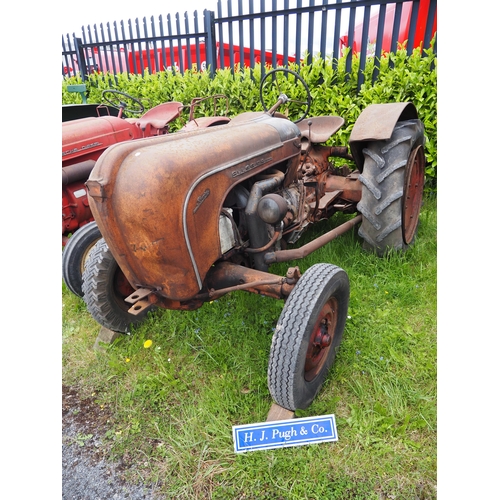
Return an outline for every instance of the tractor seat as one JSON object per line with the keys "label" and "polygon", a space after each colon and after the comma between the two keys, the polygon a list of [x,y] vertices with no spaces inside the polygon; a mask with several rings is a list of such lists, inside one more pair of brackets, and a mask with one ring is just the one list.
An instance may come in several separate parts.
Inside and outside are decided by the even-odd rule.
{"label": "tractor seat", "polygon": [[345,120],[341,117],[335,116],[316,116],[318,117],[306,118],[297,124],[301,132],[302,137],[306,137],[313,143],[320,143],[325,142],[343,126]]}
{"label": "tractor seat", "polygon": [[174,102],[169,102],[158,105],[148,111],[140,118],[135,122],[140,129],[144,131],[148,125],[159,130],[163,129],[168,123],[176,118],[180,115],[180,111],[183,106],[183,103],[172,101]]}
{"label": "tractor seat", "polygon": [[213,116],[211,117],[203,117],[195,118],[191,120],[184,125],[181,130],[184,131],[190,131],[195,130],[201,128],[207,128],[220,125],[227,124],[232,120],[228,117],[224,116]]}

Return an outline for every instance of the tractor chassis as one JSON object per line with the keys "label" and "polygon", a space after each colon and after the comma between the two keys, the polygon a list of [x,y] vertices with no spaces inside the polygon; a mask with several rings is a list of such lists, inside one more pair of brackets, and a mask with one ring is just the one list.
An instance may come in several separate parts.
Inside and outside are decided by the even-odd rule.
{"label": "tractor chassis", "polygon": [[[244,290],[251,293],[259,294],[278,299],[286,299],[291,292],[301,275],[299,267],[290,267],[285,277],[250,268],[227,261],[220,261],[212,267],[206,278],[206,285],[203,291],[188,301],[174,301],[163,297],[151,289],[139,288],[123,300],[132,306],[128,311],[131,315],[139,315],[154,306],[170,309],[185,310],[193,310],[202,306],[205,302],[214,300],[231,292]],[[328,232],[297,249],[282,250],[266,253],[263,258],[267,264],[282,262],[303,258],[329,243],[348,231],[361,222],[361,215],[357,215],[352,219],[340,225]]]}

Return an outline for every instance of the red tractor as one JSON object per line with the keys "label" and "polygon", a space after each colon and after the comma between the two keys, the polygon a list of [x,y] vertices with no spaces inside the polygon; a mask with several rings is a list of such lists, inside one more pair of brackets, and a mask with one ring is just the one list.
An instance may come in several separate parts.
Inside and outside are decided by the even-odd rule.
{"label": "red tractor", "polygon": [[[359,224],[364,245],[381,256],[390,251],[404,251],[413,243],[420,213],[424,182],[424,128],[412,103],[375,104],[365,108],[355,123],[348,146],[324,145],[345,123],[339,115],[306,118],[312,98],[303,78],[288,69],[270,71],[260,83],[261,100],[265,111],[240,114],[224,126],[126,142],[109,147],[100,157],[86,182],[90,207],[103,237],[92,247],[83,274],[83,295],[88,311],[99,324],[113,331],[128,333],[153,309],[193,310],[230,292],[244,290],[286,301],[274,332],[268,366],[268,386],[277,405],[292,410],[308,407],[318,392],[332,364],[341,341],[348,310],[350,287],[347,273],[332,262],[313,265],[302,274],[298,267],[290,267],[285,276],[273,274],[269,268],[275,263],[303,258]],[[306,228],[339,212],[353,215],[349,220],[301,246],[296,245]]]}
{"label": "red tractor", "polygon": [[[101,236],[90,209],[85,183],[100,156],[110,146],[121,142],[165,135],[169,132],[169,124],[180,116],[185,106],[179,102],[169,102],[161,104],[144,113],[145,109],[141,101],[125,93],[110,89],[103,92],[102,96],[107,105],[86,104],[76,105],[63,106],[62,141],[62,244],[65,249],[63,253],[63,278],[70,291],[82,297],[81,284],[81,277],[85,260],[91,247]],[[189,120],[184,129],[200,128],[228,123],[229,117],[216,115],[216,108],[212,117],[194,118],[194,110],[204,99],[195,99],[189,107],[190,111]],[[216,106],[218,99],[225,96],[210,96]],[[128,118],[127,114],[139,114],[141,118]],[[84,86],[74,86],[83,92]]]}

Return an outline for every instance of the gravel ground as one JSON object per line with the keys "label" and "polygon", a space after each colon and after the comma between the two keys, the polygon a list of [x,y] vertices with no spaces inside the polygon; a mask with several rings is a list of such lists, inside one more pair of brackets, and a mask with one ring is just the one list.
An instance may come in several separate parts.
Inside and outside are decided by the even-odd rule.
{"label": "gravel ground", "polygon": [[122,463],[112,463],[106,459],[106,452],[99,437],[105,432],[108,415],[99,408],[92,399],[81,399],[76,390],[63,386],[62,425],[62,500],[157,500],[162,497],[155,495],[155,489],[141,485],[130,485],[123,478],[126,469]]}

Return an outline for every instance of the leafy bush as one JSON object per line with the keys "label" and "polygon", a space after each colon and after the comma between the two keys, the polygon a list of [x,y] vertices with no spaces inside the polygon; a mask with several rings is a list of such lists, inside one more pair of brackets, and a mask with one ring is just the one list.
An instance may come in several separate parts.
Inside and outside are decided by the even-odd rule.
{"label": "leafy bush", "polygon": [[[377,103],[410,101],[414,103],[426,130],[426,187],[435,191],[437,179],[437,58],[432,48],[422,52],[416,48],[409,57],[403,47],[395,53],[387,54],[379,60],[368,58],[363,74],[364,80],[358,92],[359,57],[353,54],[351,72],[346,71],[347,53],[337,60],[314,57],[311,63],[291,67],[299,72],[310,88],[313,100],[309,116],[324,115],[337,115],[345,118],[345,125],[336,135],[337,144],[347,145],[350,134],[356,120],[362,110],[371,104]],[[229,117],[247,111],[263,110],[259,95],[259,83],[261,79],[261,67],[217,70],[212,80],[208,72],[200,72],[195,69],[187,70],[183,75],[168,71],[145,75],[109,74],[90,74],[87,81],[88,102],[102,103],[101,91],[110,88],[114,88],[141,99],[147,110],[165,101],[179,101],[188,105],[193,98],[225,93],[229,100]],[[81,83],[80,76],[65,78],[62,85],[62,104],[80,103],[79,95],[65,91],[68,84]],[[171,126],[174,131],[181,126],[180,122]],[[375,70],[379,71],[377,77],[372,81]]]}

